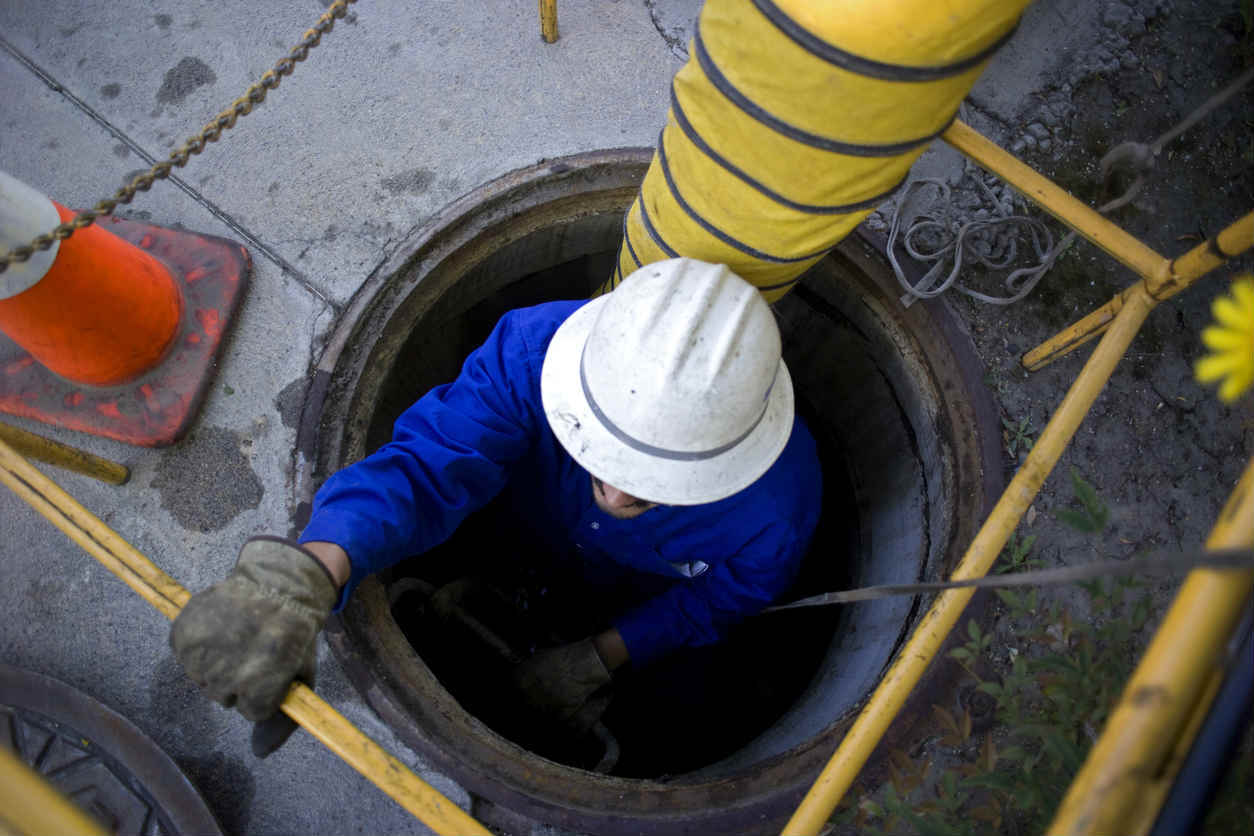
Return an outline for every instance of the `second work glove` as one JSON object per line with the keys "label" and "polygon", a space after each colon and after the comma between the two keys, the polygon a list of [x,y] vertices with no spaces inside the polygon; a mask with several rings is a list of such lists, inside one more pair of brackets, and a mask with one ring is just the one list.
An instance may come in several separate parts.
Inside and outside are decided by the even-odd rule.
{"label": "second work glove", "polygon": [[297,679],[313,685],[316,639],[338,596],[337,586],[322,563],[295,542],[277,537],[255,537],[244,544],[234,570],[223,580],[192,597],[172,625],[170,644],[189,677],[204,689],[209,697],[227,707],[237,708],[246,718],[258,724],[253,733],[253,752],[263,757],[283,743],[296,725],[277,711],[292,682]]}
{"label": "second work glove", "polygon": [[514,683],[527,703],[536,710],[580,731],[585,731],[598,721],[609,703],[608,695],[596,693],[613,680],[591,637],[580,641],[541,651],[515,667]]}

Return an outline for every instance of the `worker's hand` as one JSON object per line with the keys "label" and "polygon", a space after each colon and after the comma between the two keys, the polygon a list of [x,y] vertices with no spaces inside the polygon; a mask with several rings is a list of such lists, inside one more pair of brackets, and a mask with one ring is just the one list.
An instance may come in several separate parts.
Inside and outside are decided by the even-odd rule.
{"label": "worker's hand", "polygon": [[541,651],[515,667],[514,683],[526,702],[534,709],[580,731],[585,731],[598,721],[609,703],[608,693],[596,693],[611,682],[611,676],[591,637],[581,641]]}
{"label": "worker's hand", "polygon": [[244,544],[235,568],[225,579],[192,597],[175,620],[170,635],[171,648],[189,676],[212,699],[229,708],[234,707],[254,723],[253,751],[261,758],[280,747],[296,725],[277,710],[294,679],[313,684],[316,638],[337,598],[338,588],[325,565],[293,541],[275,537],[256,537]]}

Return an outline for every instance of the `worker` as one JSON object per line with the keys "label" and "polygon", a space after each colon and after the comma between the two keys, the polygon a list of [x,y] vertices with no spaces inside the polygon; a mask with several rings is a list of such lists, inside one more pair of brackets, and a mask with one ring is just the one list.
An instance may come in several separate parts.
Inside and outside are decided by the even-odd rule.
{"label": "worker", "polygon": [[718,642],[731,626],[768,605],[793,582],[818,520],[821,480],[814,439],[794,411],[792,387],[774,317],[756,289],[725,267],[682,258],[645,265],[612,292],[591,301],[556,301],[506,313],[453,382],[431,390],[397,419],[392,442],[325,481],[299,543],[275,536],[249,539],[229,577],[192,597],[172,626],[171,645],[189,676],[214,699],[257,722],[253,749],[262,755],[279,745],[293,726],[277,710],[294,678],[312,683],[315,640],[329,613],[340,610],[362,578],[446,541],[466,516],[500,495],[519,531],[587,570],[587,577],[619,577],[652,593],[580,641],[540,651],[517,667],[514,680],[526,703],[584,729],[604,711],[606,687],[621,666],[641,667],[675,650]]}

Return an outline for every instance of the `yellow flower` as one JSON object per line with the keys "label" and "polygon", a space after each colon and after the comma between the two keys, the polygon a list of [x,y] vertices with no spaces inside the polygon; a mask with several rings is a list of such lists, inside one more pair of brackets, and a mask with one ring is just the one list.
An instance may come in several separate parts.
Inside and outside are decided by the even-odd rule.
{"label": "yellow flower", "polygon": [[1254,276],[1247,275],[1235,280],[1231,287],[1231,296],[1220,296],[1213,301],[1212,310],[1217,323],[1203,330],[1202,342],[1214,352],[1196,362],[1195,370],[1197,379],[1204,384],[1222,380],[1218,393],[1220,400],[1226,403],[1232,403],[1254,384]]}

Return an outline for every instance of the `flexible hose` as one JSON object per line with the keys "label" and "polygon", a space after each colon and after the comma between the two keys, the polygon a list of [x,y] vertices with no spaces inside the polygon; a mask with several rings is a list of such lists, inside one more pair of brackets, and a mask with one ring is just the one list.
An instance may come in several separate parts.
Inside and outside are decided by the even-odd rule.
{"label": "flexible hose", "polygon": [[613,274],[603,292],[645,264],[681,255],[727,265],[760,288],[768,302],[780,297],[816,262],[902,184],[912,163],[953,120],[961,102],[997,48],[1011,36],[1026,0],[708,0],[701,12],[686,64],[673,78],[670,112],[639,194],[624,219],[624,238]]}

